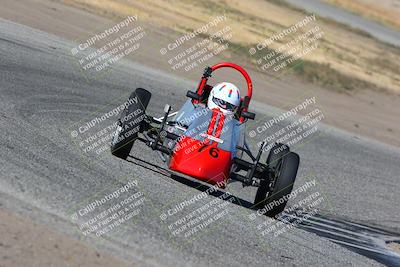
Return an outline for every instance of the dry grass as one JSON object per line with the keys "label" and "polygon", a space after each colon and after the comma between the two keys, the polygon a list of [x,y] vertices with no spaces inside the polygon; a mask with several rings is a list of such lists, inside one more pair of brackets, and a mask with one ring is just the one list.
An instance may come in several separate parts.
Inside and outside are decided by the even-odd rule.
{"label": "dry grass", "polygon": [[400,244],[396,242],[391,242],[388,244],[389,248],[390,248],[396,253],[400,253]]}
{"label": "dry grass", "polygon": [[374,0],[350,0],[352,1],[344,0],[323,0],[326,2],[335,5],[352,12],[379,22],[383,23],[387,25],[395,28],[400,29],[400,0],[382,0],[378,1]]}
{"label": "dry grass", "polygon": [[[233,29],[234,34],[231,42],[241,48],[242,54],[249,58],[246,49],[263,40],[272,34],[280,31],[303,19],[305,15],[301,10],[293,9],[273,1],[257,0],[242,1],[238,0],[197,1],[191,0],[144,0],[140,1],[128,0],[65,0],[64,2],[83,7],[90,11],[107,15],[111,17],[124,17],[128,15],[137,14],[143,19],[159,27],[165,27],[173,29],[179,32],[186,32],[191,29],[195,29],[207,23],[211,18],[225,13],[228,18],[227,24]],[[301,68],[294,69],[293,73],[304,76],[305,79],[312,82],[321,83],[327,85],[332,88],[342,89],[351,88],[383,88],[389,91],[400,93],[400,49],[380,42],[364,34],[329,20],[318,18],[316,23],[325,33],[318,49],[307,55]],[[291,38],[277,42],[269,48],[275,49]]]}

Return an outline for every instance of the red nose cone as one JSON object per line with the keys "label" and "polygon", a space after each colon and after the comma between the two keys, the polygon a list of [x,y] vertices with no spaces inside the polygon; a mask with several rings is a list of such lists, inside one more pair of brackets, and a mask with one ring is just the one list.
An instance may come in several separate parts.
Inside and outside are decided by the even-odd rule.
{"label": "red nose cone", "polygon": [[178,143],[172,157],[169,165],[170,169],[193,177],[211,184],[224,184],[229,176],[231,162],[231,153],[216,147],[215,143],[213,144],[207,144],[189,137],[183,137]]}

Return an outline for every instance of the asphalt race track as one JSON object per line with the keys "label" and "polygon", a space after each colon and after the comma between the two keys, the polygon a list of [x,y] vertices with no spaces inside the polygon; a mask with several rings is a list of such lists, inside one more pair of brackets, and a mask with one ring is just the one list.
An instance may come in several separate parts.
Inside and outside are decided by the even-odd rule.
{"label": "asphalt race track", "polygon": [[[260,216],[251,208],[255,191],[254,187],[242,189],[238,183],[230,184],[227,189],[233,197],[217,203],[224,209],[224,216],[188,237],[172,234],[171,223],[210,203],[224,195],[225,191],[214,191],[205,198],[196,197],[210,188],[197,182],[178,175],[170,175],[166,170],[147,164],[163,165],[156,153],[141,145],[135,143],[130,162],[124,162],[114,157],[107,151],[98,155],[86,153],[79,147],[80,136],[70,135],[80,126],[123,103],[134,88],[143,87],[153,92],[148,113],[161,116],[164,103],[170,103],[176,109],[184,102],[186,90],[194,87],[195,83],[128,61],[123,61],[104,75],[95,79],[86,76],[76,63],[70,51],[75,46],[73,42],[8,21],[0,20],[0,127],[1,131],[0,202],[3,207],[47,225],[51,228],[84,240],[89,244],[105,249],[140,266],[316,266],[377,266],[381,263],[399,267],[400,258],[386,247],[385,242],[400,241],[399,189],[400,161],[400,149],[349,134],[321,124],[317,133],[303,144],[293,148],[301,157],[301,164],[295,189],[314,179],[317,183],[312,189],[323,197],[317,214],[312,214],[309,221],[290,228],[278,235],[260,233],[260,225],[267,221],[266,216]],[[136,202],[140,212],[126,223],[100,237],[85,237],[77,226],[84,220],[75,214],[92,201],[125,185],[130,181],[135,183],[143,202]],[[254,101],[258,120],[252,124],[257,126],[281,111]],[[191,204],[170,215],[166,212],[184,200],[195,199]],[[290,220],[299,213],[294,212],[283,217]],[[253,149],[259,140],[249,139]],[[104,205],[110,208],[113,204],[111,200]]]}

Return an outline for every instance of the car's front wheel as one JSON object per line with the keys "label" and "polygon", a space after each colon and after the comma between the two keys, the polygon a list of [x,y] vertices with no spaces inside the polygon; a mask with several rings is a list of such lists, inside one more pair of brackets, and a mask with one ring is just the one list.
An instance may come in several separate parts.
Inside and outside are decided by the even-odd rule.
{"label": "car's front wheel", "polygon": [[142,131],[145,117],[145,112],[151,97],[151,93],[146,90],[141,88],[137,88],[130,96],[126,103],[126,107],[122,112],[117,124],[117,127],[112,140],[111,145],[111,153],[115,156],[125,160],[128,157],[133,145],[134,141],[138,137],[138,133]]}
{"label": "car's front wheel", "polygon": [[288,201],[287,196],[291,193],[296,177],[300,161],[298,154],[289,151],[289,149],[286,145],[280,144],[276,144],[271,150],[266,162],[272,173],[275,183],[271,192],[269,192],[269,183],[268,179],[262,181],[255,198],[255,206],[261,209],[265,209],[265,215],[272,217],[275,216],[283,211]]}

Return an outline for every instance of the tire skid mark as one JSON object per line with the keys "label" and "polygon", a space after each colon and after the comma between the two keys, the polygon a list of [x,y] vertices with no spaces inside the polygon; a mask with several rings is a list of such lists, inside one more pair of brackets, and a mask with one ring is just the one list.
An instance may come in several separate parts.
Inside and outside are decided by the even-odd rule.
{"label": "tire skid mark", "polygon": [[301,217],[297,216],[295,211],[289,213],[285,213],[281,216],[280,220],[288,224],[298,222],[297,227],[304,230],[325,238],[335,243],[343,246],[359,254],[375,260],[388,266],[400,266],[400,255],[388,247],[388,243],[393,242],[400,243],[400,235],[381,229],[353,222],[342,220],[328,218],[327,216],[317,215],[312,215],[306,220],[301,220]]}

